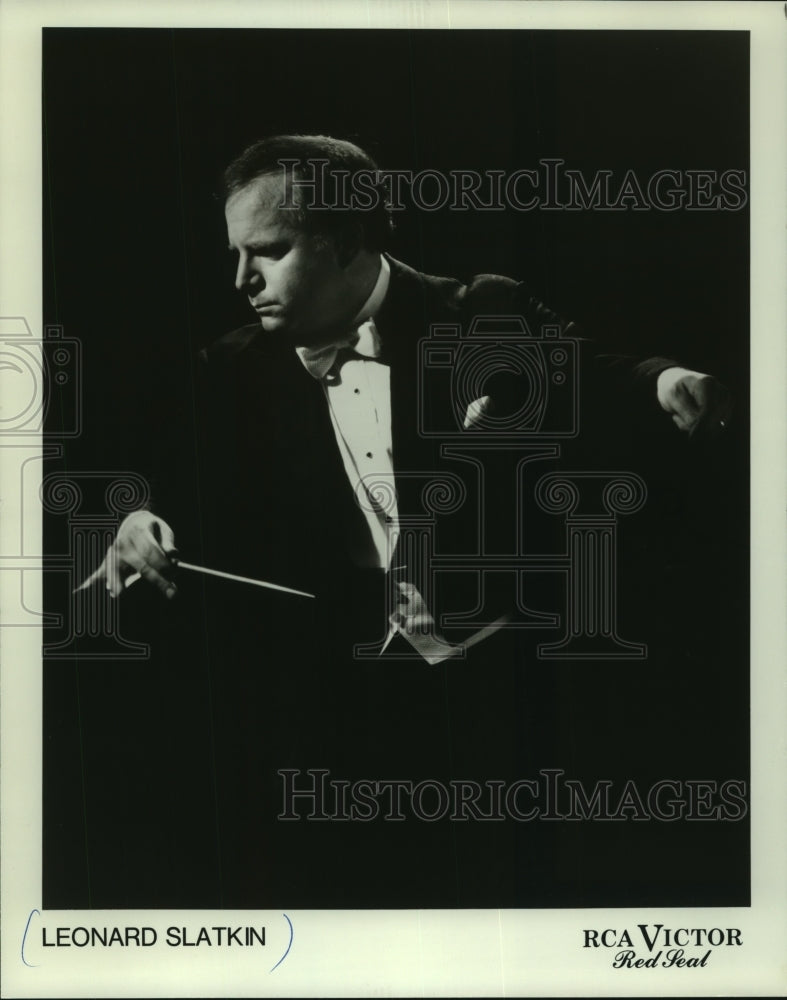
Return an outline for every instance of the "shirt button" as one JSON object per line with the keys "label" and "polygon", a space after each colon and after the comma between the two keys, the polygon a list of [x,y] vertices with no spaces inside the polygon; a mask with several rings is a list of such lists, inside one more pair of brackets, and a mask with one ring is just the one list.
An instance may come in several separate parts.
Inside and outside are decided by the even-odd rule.
{"label": "shirt button", "polygon": [[355,388],[354,391],[355,394],[359,394],[360,393],[360,389],[359,388]]}
{"label": "shirt button", "polygon": [[368,458],[372,458],[373,456],[372,451],[371,453],[370,451],[366,453],[366,457]]}

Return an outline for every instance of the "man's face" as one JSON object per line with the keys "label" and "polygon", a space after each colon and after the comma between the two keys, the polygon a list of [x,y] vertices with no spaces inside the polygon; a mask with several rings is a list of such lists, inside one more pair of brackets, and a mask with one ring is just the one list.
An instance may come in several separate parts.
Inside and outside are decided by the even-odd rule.
{"label": "man's face", "polygon": [[299,228],[294,210],[277,207],[284,201],[284,181],[280,175],[263,175],[229,197],[225,206],[229,245],[238,255],[235,284],[248,298],[259,317],[264,331],[284,337],[294,346],[315,346],[328,339],[353,317],[353,311],[344,271],[338,262],[333,241],[322,241]]}

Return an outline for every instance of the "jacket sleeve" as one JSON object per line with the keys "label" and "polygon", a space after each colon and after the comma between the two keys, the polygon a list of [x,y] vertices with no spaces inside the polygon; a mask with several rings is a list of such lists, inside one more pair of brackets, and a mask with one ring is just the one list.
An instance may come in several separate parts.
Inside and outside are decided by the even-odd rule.
{"label": "jacket sleeve", "polygon": [[[466,330],[481,317],[521,317],[527,328],[521,344],[531,343],[544,364],[549,386],[554,386],[552,360],[561,340],[569,346],[565,371],[562,376],[575,380],[579,422],[588,427],[611,421],[620,421],[622,414],[635,428],[640,427],[645,434],[660,429],[671,432],[671,424],[659,405],[656,392],[658,374],[682,362],[667,356],[644,358],[626,354],[606,352],[599,340],[590,337],[575,323],[561,316],[542,302],[525,283],[494,275],[479,275],[470,282],[464,294],[464,307],[467,311]],[[508,379],[512,391],[516,392],[515,380]]]}

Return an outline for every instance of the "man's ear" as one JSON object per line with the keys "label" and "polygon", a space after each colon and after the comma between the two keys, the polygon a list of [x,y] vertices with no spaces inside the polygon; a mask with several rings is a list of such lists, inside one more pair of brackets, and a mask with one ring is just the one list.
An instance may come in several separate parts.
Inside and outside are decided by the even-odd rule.
{"label": "man's ear", "polygon": [[342,269],[346,268],[363,248],[363,232],[360,223],[350,223],[336,234],[335,241],[337,260]]}

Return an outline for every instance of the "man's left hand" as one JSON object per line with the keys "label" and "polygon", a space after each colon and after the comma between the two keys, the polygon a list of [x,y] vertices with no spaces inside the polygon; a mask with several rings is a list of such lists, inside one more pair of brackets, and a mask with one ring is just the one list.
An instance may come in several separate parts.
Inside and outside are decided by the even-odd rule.
{"label": "man's left hand", "polygon": [[662,409],[669,413],[677,427],[691,437],[712,436],[723,430],[729,419],[731,411],[731,398],[728,389],[713,376],[679,367],[672,367],[660,372],[657,382],[657,397]]}

